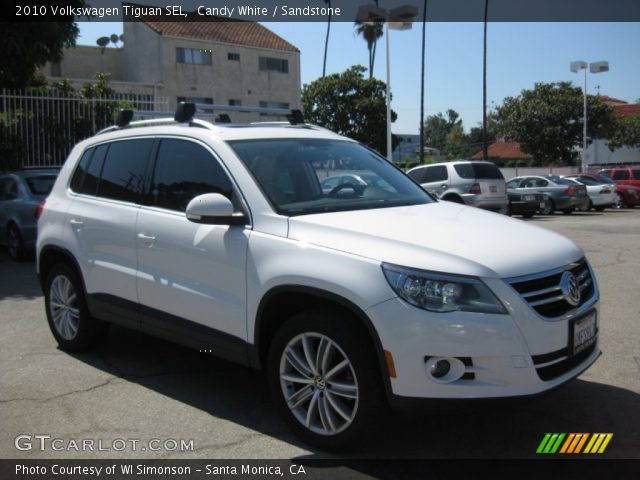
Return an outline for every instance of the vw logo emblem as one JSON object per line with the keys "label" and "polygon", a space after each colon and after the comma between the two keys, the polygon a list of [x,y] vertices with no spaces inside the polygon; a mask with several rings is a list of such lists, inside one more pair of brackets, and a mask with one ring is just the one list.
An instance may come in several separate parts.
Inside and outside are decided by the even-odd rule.
{"label": "vw logo emblem", "polygon": [[561,291],[566,301],[572,306],[577,306],[580,302],[581,298],[580,287],[578,281],[574,275],[570,271],[565,271],[562,276],[560,281],[560,285]]}
{"label": "vw logo emblem", "polygon": [[320,390],[324,390],[326,387],[326,380],[321,376],[317,376],[314,380],[314,386],[318,389]]}

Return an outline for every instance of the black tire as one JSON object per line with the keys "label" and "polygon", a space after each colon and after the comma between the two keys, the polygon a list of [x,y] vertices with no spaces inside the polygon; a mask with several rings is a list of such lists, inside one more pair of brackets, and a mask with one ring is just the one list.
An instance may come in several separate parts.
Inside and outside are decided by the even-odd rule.
{"label": "black tire", "polygon": [[589,200],[589,202],[587,206],[585,207],[580,207],[578,210],[581,212],[588,212],[592,209],[594,208],[593,204],[591,200]]}
{"label": "black tire", "polygon": [[548,198],[546,202],[546,206],[543,210],[542,208],[540,212],[542,215],[552,215],[555,210],[555,205],[552,199]]}
{"label": "black tire", "polygon": [[6,238],[7,248],[10,255],[14,261],[21,261],[25,259],[27,255],[22,236],[19,229],[15,223],[10,223],[7,228],[6,234]]}
{"label": "black tire", "polygon": [[[280,414],[291,429],[305,442],[324,450],[335,450],[358,442],[366,430],[376,424],[375,418],[385,406],[382,383],[373,346],[363,340],[363,334],[351,319],[337,312],[310,310],[295,315],[285,322],[276,333],[270,345],[267,366],[267,375],[273,401]],[[288,349],[297,353],[297,358],[307,359],[300,347],[306,339],[311,344],[310,352],[315,350],[316,355],[309,355],[316,358],[317,375],[310,370],[303,374],[301,369],[296,369],[285,354]],[[325,350],[331,353],[331,361],[317,366],[323,339],[327,339],[338,347]],[[296,393],[301,401],[299,406],[290,408],[285,397],[285,390],[292,393],[289,399]],[[336,364],[344,363],[341,358],[348,360],[348,366],[326,380],[323,374],[330,373]],[[356,399],[344,397],[341,385],[350,385],[355,388]],[[294,382],[280,376],[287,373],[303,380]],[[312,417],[311,428],[302,423],[304,418]],[[348,413],[347,417],[337,415],[338,410]],[[303,367],[308,366],[310,362],[303,362]],[[337,400],[339,409],[333,407]],[[320,410],[325,411],[323,420]]]}
{"label": "black tire", "polygon": [[597,212],[602,212],[604,211],[606,207],[604,206],[597,206],[599,207],[594,207]]}
{"label": "black tire", "polygon": [[574,210],[573,206],[572,208],[569,208],[562,210],[563,214],[568,215],[572,214]]}
{"label": "black tire", "polygon": [[[56,264],[49,272],[45,280],[44,288],[45,296],[45,308],[49,325],[53,335],[61,348],[68,351],[79,351],[88,349],[104,341],[108,332],[108,324],[90,316],[82,283],[76,271],[65,264]],[[71,320],[65,322],[66,315],[77,318],[75,330],[72,326],[64,327],[75,322]],[[71,300],[62,302],[60,298],[66,296]],[[71,313],[77,311],[77,315]]]}
{"label": "black tire", "polygon": [[532,218],[534,215],[534,213],[530,212],[527,212],[522,214],[522,216],[525,218]]}

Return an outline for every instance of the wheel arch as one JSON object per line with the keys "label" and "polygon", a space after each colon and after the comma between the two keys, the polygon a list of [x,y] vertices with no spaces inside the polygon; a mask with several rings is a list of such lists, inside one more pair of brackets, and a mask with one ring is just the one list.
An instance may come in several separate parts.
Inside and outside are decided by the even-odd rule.
{"label": "wheel arch", "polygon": [[294,314],[310,309],[331,310],[344,314],[348,318],[352,319],[354,324],[368,337],[375,352],[379,370],[387,397],[390,398],[392,391],[383,348],[375,327],[364,311],[349,300],[334,293],[317,288],[297,285],[285,285],[272,288],[262,297],[257,310],[254,328],[254,343],[249,345],[249,364],[255,368],[261,368],[265,365],[271,340],[280,325]]}
{"label": "wheel arch", "polygon": [[65,264],[74,269],[78,275],[84,291],[86,293],[86,288],[84,282],[84,278],[79,264],[71,252],[61,247],[52,245],[43,247],[38,256],[38,275],[41,288],[44,292],[44,283],[50,270],[51,270],[53,266],[59,263]]}

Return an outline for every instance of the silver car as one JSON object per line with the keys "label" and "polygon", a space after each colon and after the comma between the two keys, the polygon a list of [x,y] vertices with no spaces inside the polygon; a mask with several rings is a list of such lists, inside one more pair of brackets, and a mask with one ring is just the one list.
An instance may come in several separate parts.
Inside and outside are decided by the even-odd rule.
{"label": "silver car", "polygon": [[45,199],[51,190],[59,171],[53,169],[43,170],[33,169],[9,173],[0,176],[0,244],[6,245],[9,253],[14,260],[22,260],[35,246],[37,231],[37,222],[35,214],[41,201]]}
{"label": "silver car", "polygon": [[427,165],[421,165],[408,171],[408,175],[430,193],[443,200],[451,201],[506,214],[508,210],[508,200],[504,178],[501,172],[493,163],[485,161],[454,161],[450,162]]}

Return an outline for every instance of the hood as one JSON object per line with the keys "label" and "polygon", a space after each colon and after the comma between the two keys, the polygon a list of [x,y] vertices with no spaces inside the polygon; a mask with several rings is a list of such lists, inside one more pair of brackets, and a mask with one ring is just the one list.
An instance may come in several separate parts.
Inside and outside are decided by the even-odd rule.
{"label": "hood", "polygon": [[289,218],[289,238],[387,263],[427,270],[484,277],[508,278],[550,270],[578,260],[583,256],[582,250],[562,235],[506,216],[450,202],[439,202],[423,205],[307,215]]}

